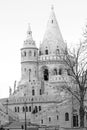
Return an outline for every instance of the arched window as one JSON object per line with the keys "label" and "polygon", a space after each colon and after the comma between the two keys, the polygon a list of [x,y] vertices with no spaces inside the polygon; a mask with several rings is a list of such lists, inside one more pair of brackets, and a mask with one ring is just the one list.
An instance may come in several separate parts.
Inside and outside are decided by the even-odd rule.
{"label": "arched window", "polygon": [[35,94],[35,90],[33,88],[32,93],[33,97]]}
{"label": "arched window", "polygon": [[35,113],[39,112],[38,111],[37,106],[35,106]]}
{"label": "arched window", "polygon": [[29,83],[31,80],[31,69],[29,69]]}
{"label": "arched window", "polygon": [[40,95],[42,95],[42,92],[40,88]]}
{"label": "arched window", "polygon": [[73,127],[78,127],[78,115],[76,114],[74,115],[73,116]]}
{"label": "arched window", "polygon": [[28,112],[28,107],[26,105],[26,112]]}
{"label": "arched window", "polygon": [[41,106],[39,106],[39,111],[41,111]]}
{"label": "arched window", "polygon": [[18,110],[17,111],[19,112],[19,107],[17,108]]}
{"label": "arched window", "polygon": [[48,53],[48,49],[46,49],[45,52],[46,56]]}
{"label": "arched window", "polygon": [[33,55],[32,54],[31,49],[29,52],[29,56]]}
{"label": "arched window", "polygon": [[29,112],[31,112],[31,106],[29,106]]}
{"label": "arched window", "polygon": [[65,121],[69,121],[69,113],[65,113]]}
{"label": "arched window", "polygon": [[52,22],[53,24],[53,19]]}
{"label": "arched window", "polygon": [[54,75],[57,75],[57,69],[55,67],[54,71]]}
{"label": "arched window", "polygon": [[49,117],[49,122],[51,122],[51,117]]}
{"label": "arched window", "polygon": [[23,112],[25,112],[25,107],[22,108]]}
{"label": "arched window", "polygon": [[17,112],[17,108],[15,106],[15,112]]}
{"label": "arched window", "polygon": [[59,75],[63,74],[62,73],[62,69],[59,69]]}
{"label": "arched window", "polygon": [[56,49],[56,54],[59,54],[59,49]]}
{"label": "arched window", "polygon": [[24,72],[26,72],[26,68],[24,68]]}
{"label": "arched window", "polygon": [[47,68],[45,70],[44,68],[43,74],[44,72],[43,76],[44,74],[44,80],[47,81],[49,80],[49,72]]}
{"label": "arched window", "polygon": [[34,56],[36,56],[36,51],[34,51]]}
{"label": "arched window", "polygon": [[26,52],[24,50],[24,56],[26,56]]}
{"label": "arched window", "polygon": [[57,119],[58,121],[59,117],[57,114]]}
{"label": "arched window", "polygon": [[41,55],[41,51],[39,51],[39,55]]}
{"label": "arched window", "polygon": [[41,119],[41,124],[43,124],[43,119]]}

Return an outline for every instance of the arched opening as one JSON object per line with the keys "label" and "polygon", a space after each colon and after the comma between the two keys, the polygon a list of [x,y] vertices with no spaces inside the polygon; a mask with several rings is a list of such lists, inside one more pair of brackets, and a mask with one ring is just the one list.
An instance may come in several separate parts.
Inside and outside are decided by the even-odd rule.
{"label": "arched opening", "polygon": [[47,68],[43,70],[45,71],[43,72],[44,74],[44,80],[47,81],[49,80],[49,73]]}
{"label": "arched opening", "polygon": [[25,107],[22,108],[23,112],[25,112]]}
{"label": "arched opening", "polygon": [[75,114],[73,116],[73,127],[78,127],[78,116],[79,115]]}
{"label": "arched opening", "polygon": [[32,96],[36,95],[35,94],[35,90],[33,88],[32,92]]}
{"label": "arched opening", "polygon": [[41,106],[39,106],[39,111],[41,111]]}
{"label": "arched opening", "polygon": [[51,122],[51,117],[49,117],[49,122]]}
{"label": "arched opening", "polygon": [[39,57],[41,55],[41,51],[39,51]]}
{"label": "arched opening", "polygon": [[31,80],[31,69],[29,69],[29,83]]}
{"label": "arched opening", "polygon": [[47,56],[48,54],[48,50],[46,48],[45,53]]}
{"label": "arched opening", "polygon": [[18,113],[19,111],[19,106],[18,108]]}
{"label": "arched opening", "polygon": [[26,51],[24,51],[24,56],[26,56]]}
{"label": "arched opening", "polygon": [[29,56],[33,55],[32,54],[31,49],[29,52]]}
{"label": "arched opening", "polygon": [[15,106],[15,112],[17,112],[17,108]]}
{"label": "arched opening", "polygon": [[56,49],[56,54],[59,54],[59,49]]}
{"label": "arched opening", "polygon": [[31,106],[29,106],[29,112],[31,112]]}
{"label": "arched opening", "polygon": [[54,71],[54,75],[57,75],[57,69],[55,67]]}
{"label": "arched opening", "polygon": [[28,112],[28,107],[26,105],[26,112]]}
{"label": "arched opening", "polygon": [[65,113],[65,121],[69,121],[69,113]]}
{"label": "arched opening", "polygon": [[62,69],[60,67],[59,71],[59,75],[62,75]]}

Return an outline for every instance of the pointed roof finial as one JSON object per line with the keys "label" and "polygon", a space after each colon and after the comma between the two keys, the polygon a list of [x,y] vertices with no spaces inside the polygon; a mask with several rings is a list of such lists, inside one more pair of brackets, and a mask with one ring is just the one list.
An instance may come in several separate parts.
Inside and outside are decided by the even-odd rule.
{"label": "pointed roof finial", "polygon": [[54,7],[55,6],[51,5],[51,10],[54,10]]}
{"label": "pointed roof finial", "polygon": [[28,22],[28,28],[27,33],[28,35],[30,31],[31,32],[30,22],[29,24]]}

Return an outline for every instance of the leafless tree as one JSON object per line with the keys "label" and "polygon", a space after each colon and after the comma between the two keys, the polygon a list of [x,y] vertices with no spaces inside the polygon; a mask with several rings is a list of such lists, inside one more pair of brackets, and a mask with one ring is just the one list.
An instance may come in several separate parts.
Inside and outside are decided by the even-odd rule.
{"label": "leafless tree", "polygon": [[70,76],[73,82],[73,83],[79,88],[74,91],[73,92],[73,87],[70,87],[66,81],[64,81],[66,85],[65,86],[64,88],[68,90],[72,95],[73,96],[74,96],[79,103],[80,108],[79,106],[80,123],[80,127],[84,127],[84,122],[85,110],[85,106],[84,102],[87,88],[87,49],[86,51],[87,45],[85,41],[84,42],[80,42],[80,43],[77,49],[73,49],[75,50],[72,52],[70,52],[67,48],[64,52],[63,50],[64,56],[63,61],[64,61],[67,67],[70,72],[69,71],[69,76]]}

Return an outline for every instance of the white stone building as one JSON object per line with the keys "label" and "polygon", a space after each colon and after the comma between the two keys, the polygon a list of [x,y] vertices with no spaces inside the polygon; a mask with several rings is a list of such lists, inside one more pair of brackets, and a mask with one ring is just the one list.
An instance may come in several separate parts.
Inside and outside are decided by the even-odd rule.
{"label": "white stone building", "polygon": [[[29,26],[27,32],[27,37],[21,49],[21,79],[18,84],[18,86],[14,85],[14,92],[11,92],[11,88],[10,90],[10,94],[9,98],[5,100],[1,100],[6,109],[6,110],[10,110],[14,113],[18,115],[20,121],[24,121],[25,119],[25,107],[26,109],[26,116],[27,122],[35,123],[41,125],[51,126],[70,127],[74,126],[77,127],[79,126],[79,116],[78,111],[79,109],[77,105],[73,104],[73,101],[71,96],[68,92],[63,90],[62,87],[64,84],[64,80],[71,84],[71,79],[69,75],[67,66],[64,64],[63,59],[64,58],[63,51],[67,49],[67,46],[63,39],[62,35],[57,22],[53,7],[52,7],[50,16],[47,25],[46,31],[39,49],[36,46],[36,44],[32,37],[32,31],[30,25]],[[8,112],[8,116],[9,114],[11,112]],[[73,120],[74,117],[74,122]]]}

